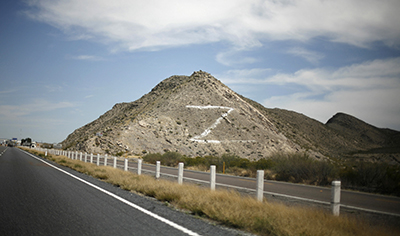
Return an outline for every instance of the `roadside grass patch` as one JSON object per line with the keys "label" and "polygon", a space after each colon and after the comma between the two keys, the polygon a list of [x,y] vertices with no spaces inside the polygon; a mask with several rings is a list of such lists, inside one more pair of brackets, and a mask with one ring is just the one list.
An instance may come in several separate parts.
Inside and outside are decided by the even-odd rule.
{"label": "roadside grass patch", "polygon": [[82,168],[84,167],[80,164],[76,164],[75,163],[74,168]]}
{"label": "roadside grass patch", "polygon": [[313,208],[289,206],[265,201],[259,203],[255,198],[248,196],[243,196],[234,191],[222,190],[211,191],[210,189],[190,184],[180,185],[174,182],[155,178],[147,175],[138,175],[108,166],[98,166],[94,164],[69,159],[62,156],[49,156],[45,158],[54,158],[56,162],[97,178],[126,190],[135,192],[155,198],[192,214],[213,220],[227,226],[250,232],[259,235],[286,235],[290,236],[305,235],[328,235],[332,236],[353,235],[365,235],[369,236],[386,235],[400,235],[398,228],[385,227],[378,225],[371,225],[365,221],[348,216],[335,217],[329,212]]}

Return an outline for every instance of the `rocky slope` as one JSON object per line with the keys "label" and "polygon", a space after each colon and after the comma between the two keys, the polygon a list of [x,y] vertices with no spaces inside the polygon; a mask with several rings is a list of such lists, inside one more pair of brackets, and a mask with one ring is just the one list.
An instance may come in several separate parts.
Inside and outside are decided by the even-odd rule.
{"label": "rocky slope", "polygon": [[[336,114],[326,125],[295,112],[278,109],[268,109],[253,101],[237,94],[208,73],[200,71],[194,73],[190,76],[173,76],[162,81],[146,95],[134,102],[117,104],[110,110],[96,120],[76,130],[63,141],[63,148],[99,153],[108,153],[113,154],[126,152],[137,154],[176,151],[189,156],[220,155],[227,153],[235,154],[244,158],[255,159],[267,157],[276,152],[306,152],[317,158],[333,157],[363,152],[372,149],[377,150],[381,148],[394,147],[399,144],[399,132],[390,130],[384,130],[376,128],[345,114]],[[360,127],[364,133],[351,129],[355,127]]]}
{"label": "rocky slope", "polygon": [[378,128],[368,124],[348,114],[340,113],[336,114],[324,124],[297,112],[280,109],[269,109],[251,100],[244,98],[244,99],[258,109],[266,116],[268,116],[271,122],[275,124],[279,131],[283,133],[286,137],[307,150],[313,150],[329,157],[341,158],[364,159],[362,160],[385,162],[395,164],[400,164],[400,132],[394,130]]}

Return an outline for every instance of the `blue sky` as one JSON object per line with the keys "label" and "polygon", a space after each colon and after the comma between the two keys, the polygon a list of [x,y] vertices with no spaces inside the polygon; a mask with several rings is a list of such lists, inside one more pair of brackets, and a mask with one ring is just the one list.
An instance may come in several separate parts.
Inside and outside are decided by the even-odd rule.
{"label": "blue sky", "polygon": [[398,13],[400,1],[396,0],[373,1],[365,0],[308,1],[216,0],[189,1],[185,0],[137,0],[133,1],[113,0],[31,0],[15,1],[8,0],[0,2],[0,138],[23,138],[30,137],[37,141],[60,142],[76,129],[94,120],[111,108],[115,103],[135,101],[148,92],[162,80],[173,75],[190,75],[195,71],[202,70],[210,73],[237,92],[270,108],[278,107],[299,112],[324,123],[337,112],[346,112],[378,127],[400,130],[400,17]]}

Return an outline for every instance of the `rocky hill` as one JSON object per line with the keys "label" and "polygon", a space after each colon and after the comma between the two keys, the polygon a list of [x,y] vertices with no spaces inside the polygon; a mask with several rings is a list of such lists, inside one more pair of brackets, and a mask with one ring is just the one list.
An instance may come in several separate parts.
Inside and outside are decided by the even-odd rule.
{"label": "rocky hill", "polygon": [[329,157],[342,158],[365,159],[369,161],[377,161],[386,162],[394,164],[400,164],[400,132],[394,130],[378,128],[368,124],[348,114],[340,113],[336,114],[324,124],[297,112],[280,109],[269,109],[249,99],[243,98],[248,102],[258,109],[274,123],[280,132],[306,150],[313,150]]}
{"label": "rocky hill", "polygon": [[126,152],[136,154],[176,151],[189,156],[220,155],[227,153],[235,154],[244,158],[255,159],[267,157],[276,152],[308,152],[311,156],[319,158],[366,155],[370,158],[386,158],[392,161],[398,158],[400,139],[399,132],[386,129],[379,129],[348,115],[338,113],[325,124],[319,122],[296,112],[278,109],[268,109],[259,104],[236,93],[208,73],[200,71],[194,73],[190,76],[173,76],[162,81],[146,95],[134,102],[117,104],[111,109],[94,121],[76,130],[63,141],[63,148],[98,153],[108,153],[113,154]]}

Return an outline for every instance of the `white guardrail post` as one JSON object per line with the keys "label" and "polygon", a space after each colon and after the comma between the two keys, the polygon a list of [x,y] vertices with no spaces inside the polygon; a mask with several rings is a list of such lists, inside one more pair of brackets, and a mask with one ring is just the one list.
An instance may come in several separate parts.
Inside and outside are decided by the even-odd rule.
{"label": "white guardrail post", "polygon": [[128,160],[126,157],[124,160],[124,171],[128,171]]}
{"label": "white guardrail post", "polygon": [[331,196],[331,206],[332,212],[334,216],[339,216],[340,212],[340,203],[341,185],[341,181],[332,181]]}
{"label": "white guardrail post", "polygon": [[215,190],[216,182],[216,167],[215,165],[211,165],[210,168],[210,186],[211,190]]}
{"label": "white guardrail post", "polygon": [[84,153],[80,152],[80,161],[82,161],[83,154]]}
{"label": "white guardrail post", "polygon": [[160,161],[156,161],[156,179],[159,179],[160,177]]}
{"label": "white guardrail post", "polygon": [[100,164],[100,154],[97,154],[97,162],[96,163],[98,167]]}
{"label": "white guardrail post", "polygon": [[138,164],[137,173],[139,175],[141,175],[142,165],[142,159],[138,159],[138,161],[137,166]]}
{"label": "white guardrail post", "polygon": [[257,170],[257,188],[256,192],[257,198],[258,201],[263,202],[264,183],[264,170]]}
{"label": "white guardrail post", "polygon": [[91,153],[90,156],[90,163],[93,163],[93,153]]}
{"label": "white guardrail post", "polygon": [[108,158],[107,154],[105,154],[104,161],[104,166],[107,166],[107,162]]}
{"label": "white guardrail post", "polygon": [[178,184],[182,185],[183,181],[183,175],[184,163],[180,162],[179,164],[178,173]]}
{"label": "white guardrail post", "polygon": [[85,162],[86,164],[87,160],[88,153],[85,152],[84,162]]}
{"label": "white guardrail post", "polygon": [[117,168],[117,158],[115,157],[113,157],[113,168]]}

